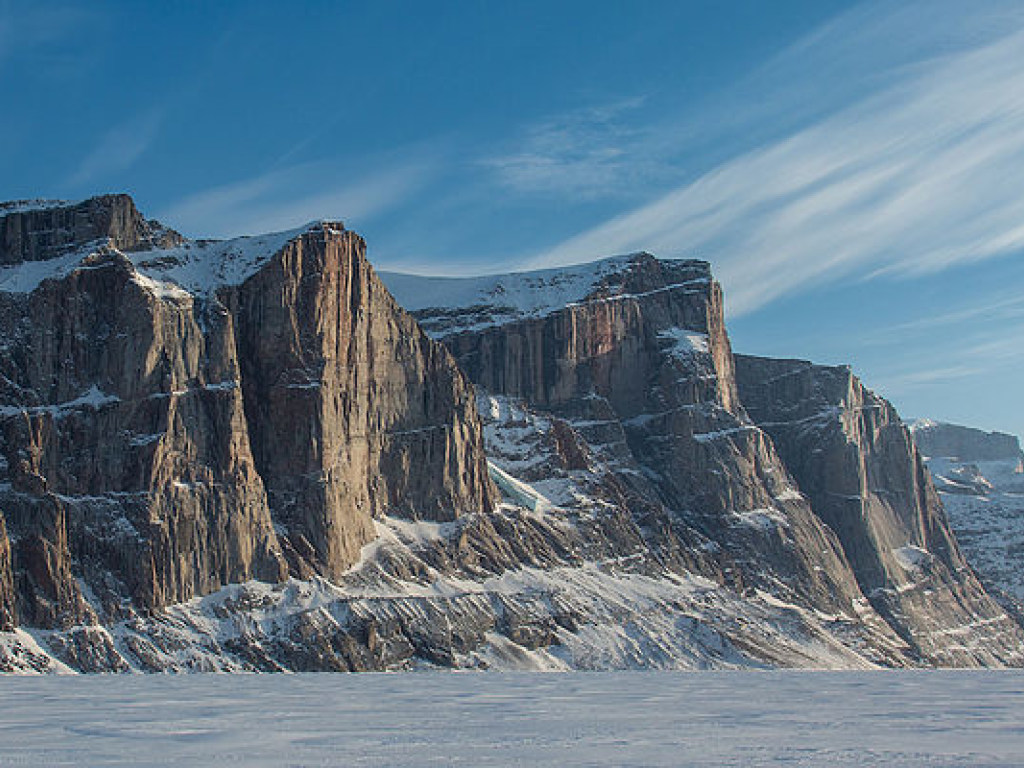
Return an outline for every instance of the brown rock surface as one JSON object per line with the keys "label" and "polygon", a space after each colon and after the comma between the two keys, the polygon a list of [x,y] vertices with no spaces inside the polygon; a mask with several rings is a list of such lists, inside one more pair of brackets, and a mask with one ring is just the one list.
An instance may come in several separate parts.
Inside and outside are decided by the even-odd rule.
{"label": "brown rock surface", "polygon": [[892,627],[929,662],[947,665],[997,664],[1020,652],[1024,634],[997,603],[987,595],[962,556],[926,468],[909,432],[890,403],[864,387],[847,367],[816,366],[805,361],[736,356],[740,395],[751,416],[771,435],[786,464],[819,517],[838,535],[863,591]]}
{"label": "brown rock surface", "polygon": [[[55,584],[76,584],[70,577],[69,547],[83,572],[113,573],[118,583],[97,585],[97,593],[104,602],[130,597],[143,609],[183,600],[229,583],[254,577],[278,578],[284,573],[262,487],[250,456],[233,346],[220,338],[231,329],[223,318],[201,317],[192,299],[162,300],[140,280],[130,261],[112,249],[88,258],[83,267],[60,280],[45,281],[30,295],[3,294],[0,321],[12,342],[0,356],[0,369],[8,390],[0,422],[0,451],[5,455],[13,498],[5,506],[22,510],[16,528],[30,528],[52,508],[60,511],[54,523],[43,526],[37,549],[19,548],[17,569],[29,574],[37,565],[39,547],[64,564],[51,580]],[[24,614],[24,621],[44,625],[52,619]]]}
{"label": "brown rock surface", "polygon": [[[489,508],[491,492],[470,388],[444,349],[424,336],[411,318],[396,306],[365,261],[363,240],[335,225],[316,226],[249,265],[240,284],[223,281],[202,292],[185,290],[145,274],[181,259],[182,249],[151,250],[180,240],[142,219],[127,196],[108,196],[72,206],[0,214],[5,230],[0,263],[11,265],[81,246],[81,261],[63,266],[29,292],[0,292],[0,501],[12,538],[11,567],[18,617],[29,626],[68,626],[100,611],[105,621],[189,599],[252,578],[276,581],[287,576],[289,558],[297,575],[338,574],[358,559],[360,546],[374,537],[372,517],[380,512],[440,520]],[[144,249],[138,268],[120,249]],[[79,578],[89,587],[91,607],[79,591]],[[86,245],[97,236],[109,237],[107,245]],[[212,274],[226,267],[213,263],[201,266]]]}
{"label": "brown rock surface", "polygon": [[146,220],[139,212],[130,196],[123,194],[98,196],[78,203],[59,204],[47,203],[38,208],[28,205],[0,204],[0,266],[48,259],[89,242],[110,240],[111,245],[121,250],[133,250],[150,247],[169,247],[183,241],[179,234],[164,227],[158,222]]}
{"label": "brown rock surface", "polygon": [[[626,487],[647,486],[641,495],[657,500],[684,539],[704,539],[719,561],[715,567],[748,588],[759,586],[828,612],[855,615],[861,595],[835,535],[817,519],[794,488],[768,437],[747,419],[736,392],[733,359],[723,319],[722,292],[704,261],[661,261],[643,253],[629,260],[620,272],[606,277],[586,297],[545,315],[465,331],[456,323],[444,324],[441,308],[427,308],[416,314],[428,317],[463,369],[485,391],[525,400],[530,406],[576,427],[586,441],[605,445],[620,438],[637,469],[629,472]],[[613,424],[619,436],[605,434]],[[463,308],[454,308],[451,315],[458,318]]]}
{"label": "brown rock surface", "polygon": [[450,520],[463,513],[490,509],[491,493],[472,391],[444,349],[424,335],[413,319],[397,306],[367,262],[363,239],[335,224],[325,224],[288,243],[263,269],[226,298],[235,316],[247,419],[257,466],[268,490],[274,518],[286,528],[288,537],[312,546],[315,571],[336,577],[358,558],[360,547],[374,537],[371,518],[387,513],[414,519]]}
{"label": "brown rock surface", "polygon": [[[548,420],[558,461],[539,464],[515,450],[521,428],[510,421],[487,437],[499,465],[539,488],[556,488],[582,460],[606,467],[605,486],[631,490],[617,501],[590,486],[585,493],[605,504],[629,509],[648,551],[659,551],[661,531],[669,530],[707,556],[681,565],[730,584],[745,595],[759,590],[777,599],[864,622],[873,644],[889,662],[962,666],[1021,664],[1022,631],[982,589],[960,554],[918,455],[892,407],[867,391],[844,369],[809,367],[804,378],[790,377],[787,361],[756,361],[741,357],[739,378],[724,327],[721,292],[704,262],[656,260],[641,254],[558,271],[424,283],[417,297],[414,278],[394,277],[400,300],[408,298],[425,325],[452,350],[460,364],[486,392],[525,401],[524,409]],[[561,307],[544,297],[568,296]],[[593,286],[581,292],[590,268]]]}
{"label": "brown rock surface", "polygon": [[8,631],[17,625],[17,616],[15,604],[15,591],[11,558],[10,542],[7,535],[6,525],[3,513],[0,511],[0,631]]}

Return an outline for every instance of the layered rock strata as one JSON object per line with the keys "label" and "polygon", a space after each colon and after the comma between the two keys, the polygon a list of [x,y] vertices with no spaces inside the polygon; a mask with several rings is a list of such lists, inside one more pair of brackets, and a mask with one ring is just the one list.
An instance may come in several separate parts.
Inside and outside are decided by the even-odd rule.
{"label": "layered rock strata", "polygon": [[889,623],[926,660],[952,666],[1004,658],[1020,649],[1021,629],[984,590],[961,553],[922,458],[892,405],[863,386],[847,367],[820,366],[797,360],[777,360],[739,355],[735,358],[740,396],[753,420],[769,433],[785,463],[818,516],[837,534],[864,594]]}
{"label": "layered rock strata", "polygon": [[337,224],[321,224],[271,238],[191,243],[144,220],[124,195],[69,205],[0,214],[6,244],[0,254],[0,350],[0,501],[10,537],[16,614],[26,626],[67,627],[100,617],[107,620],[189,599],[252,578],[278,582],[290,573],[336,575],[352,564],[373,535],[371,518],[382,511],[440,520],[490,507],[491,492],[471,390],[444,349],[430,341],[390,298],[365,261],[363,241]]}
{"label": "layered rock strata", "polygon": [[105,243],[124,251],[175,246],[183,243],[183,238],[177,233],[162,226],[159,222],[147,220],[140,214],[129,195],[117,194],[91,198],[77,203],[66,203],[62,201],[22,201],[0,204],[0,266],[47,260],[76,249],[89,242]]}
{"label": "layered rock strata", "polygon": [[[661,261],[642,254],[546,272],[458,280],[386,276],[406,314],[366,263],[364,241],[338,224],[325,221],[289,232],[227,241],[190,241],[141,216],[126,196],[110,196],[76,204],[30,202],[0,205],[0,365],[0,670],[282,671],[404,669],[421,666],[535,668],[978,665],[1024,663],[1021,633],[971,580],[908,443],[891,426],[896,414],[876,410],[873,395],[847,382],[844,394],[791,391],[781,409],[824,408],[840,422],[795,449],[764,414],[769,408],[748,390],[772,382],[743,375],[750,361],[733,357],[723,320],[722,293],[703,261]],[[864,497],[861,527],[817,498],[816,479],[833,471]]]}
{"label": "layered rock strata", "polygon": [[[814,388],[780,394],[778,407],[812,411],[843,417],[842,446],[831,451],[829,431],[797,445],[774,423],[756,386],[771,386],[775,370],[756,371],[745,357],[739,383],[723,320],[721,291],[703,262],[663,261],[642,254],[581,267],[533,274],[418,283],[404,275],[384,277],[434,337],[441,339],[482,391],[519,400],[529,409],[563,426],[552,431],[552,440],[566,445],[566,426],[580,438],[566,456],[576,463],[586,451],[614,458],[616,481],[649,501],[647,508],[624,501],[636,521],[652,507],[662,510],[667,529],[698,546],[705,558],[684,566],[707,574],[724,573],[738,589],[759,592],[825,613],[856,618],[873,631],[878,647],[902,647],[905,661],[957,665],[1020,663],[1022,635],[1018,626],[985,594],[964,563],[912,444],[890,408],[852,382],[848,413],[840,414],[842,399],[829,392],[826,404],[810,396]],[[552,480],[551,468],[505,464],[503,468],[538,485]],[[646,547],[657,550],[658,537],[642,524]],[[490,440],[491,455],[500,454],[501,438]],[[852,509],[853,498],[867,497],[861,508]],[[753,420],[745,409],[747,395],[754,406]]]}
{"label": "layered rock strata", "polygon": [[[684,565],[721,578],[750,593],[758,588],[826,613],[857,617],[865,605],[836,536],[818,520],[795,487],[766,435],[747,418],[736,392],[733,360],[723,320],[721,291],[704,262],[663,262],[643,254],[597,268],[609,272],[566,303],[538,311],[526,301],[520,316],[507,304],[510,291],[507,285],[487,287],[493,303],[472,296],[462,307],[422,306],[422,301],[443,300],[444,287],[438,282],[413,309],[427,329],[446,344],[465,371],[484,392],[520,400],[561,426],[553,436],[564,445],[566,433],[576,433],[586,449],[618,464],[614,483],[630,491],[623,498],[632,521],[649,533],[645,546],[661,549],[659,529],[685,541],[700,555]],[[523,291],[543,294],[565,288],[565,275],[540,276]],[[398,278],[386,277],[401,301],[416,302]],[[468,292],[455,280],[447,290],[458,297]]]}

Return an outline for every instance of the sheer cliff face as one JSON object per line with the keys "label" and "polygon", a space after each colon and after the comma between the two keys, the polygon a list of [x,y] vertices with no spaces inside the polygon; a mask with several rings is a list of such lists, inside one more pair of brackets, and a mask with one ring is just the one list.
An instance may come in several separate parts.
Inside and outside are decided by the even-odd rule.
{"label": "sheer cliff face", "polygon": [[1024,462],[1024,452],[1017,437],[1013,435],[996,432],[989,432],[962,426],[945,423],[921,420],[911,426],[915,442],[922,453],[927,456],[954,459],[960,462],[980,462],[997,461]]}
{"label": "sheer cliff face", "polygon": [[969,562],[990,594],[1019,621],[1024,621],[1024,571],[1021,567],[1021,554],[1024,550],[1024,455],[1015,436],[927,420],[918,420],[910,426],[916,444],[924,456],[952,528]]}
{"label": "sheer cliff face", "polygon": [[[733,359],[723,321],[721,290],[704,262],[659,260],[640,254],[611,265],[606,274],[563,305],[533,316],[504,318],[503,303],[515,303],[514,286],[503,284],[486,288],[493,305],[422,306],[422,302],[443,299],[444,288],[436,281],[434,295],[422,294],[417,314],[428,330],[441,338],[473,381],[486,392],[520,399],[577,432],[590,451],[616,451],[623,470],[617,480],[648,501],[633,511],[644,515],[654,499],[681,535],[702,540],[720,570],[745,588],[764,588],[831,613],[855,616],[863,600],[835,535],[812,514],[776,454],[770,439],[747,418],[736,393]],[[560,291],[568,278],[541,274],[521,289],[536,294]],[[454,280],[448,292],[473,303],[481,299]],[[400,301],[418,301],[398,280],[392,284]],[[529,312],[531,301],[520,301]]]}
{"label": "sheer cliff face", "polygon": [[60,596],[58,587],[78,592],[67,572],[73,552],[81,552],[81,567],[117,573],[125,591],[142,605],[163,605],[254,575],[272,579],[283,574],[262,487],[248,448],[236,360],[226,319],[204,318],[193,297],[160,298],[119,251],[107,250],[90,256],[64,279],[45,281],[29,295],[4,295],[3,321],[9,344],[0,362],[5,384],[1,439],[11,497],[4,506],[22,542],[17,549],[20,569],[31,573],[24,535],[47,516],[54,518],[45,531],[36,533],[42,547],[55,546],[54,568],[42,578],[28,579],[25,600],[46,600],[46,612],[24,612],[26,620],[47,624],[78,619],[80,595]]}
{"label": "sheer cliff face", "polygon": [[280,522],[296,555],[308,558],[314,571],[336,576],[358,558],[360,547],[374,537],[371,519],[385,512],[409,518],[442,521],[490,507],[490,490],[471,390],[442,347],[431,341],[395,303],[367,263],[361,237],[324,226],[289,242],[261,271],[231,293],[230,303],[237,318],[237,342],[242,365],[242,384],[251,439],[259,472],[267,487],[275,520]]}
{"label": "sheer cliff face", "polygon": [[47,260],[89,242],[106,242],[122,251],[154,247],[168,247],[180,244],[183,240],[181,236],[156,222],[147,220],[140,214],[129,196],[121,194],[96,197],[74,204],[57,201],[30,201],[0,204],[0,266]]}
{"label": "sheer cliff face", "polygon": [[[71,625],[100,612],[107,617],[173,603],[251,578],[275,581],[289,574],[336,574],[350,565],[373,534],[371,516],[381,511],[442,519],[489,505],[490,492],[471,392],[445,351],[425,338],[387,295],[365,262],[362,241],[337,225],[321,225],[268,242],[243,240],[240,245],[189,244],[163,231],[165,249],[153,249],[152,226],[122,196],[0,217],[7,234],[0,307],[0,505],[10,540],[10,578],[5,577],[5,548],[0,547],[0,611],[10,584],[21,622],[39,626]],[[108,244],[74,251],[75,240],[99,234],[110,236]],[[166,271],[177,269],[207,282],[167,281]],[[31,231],[58,233],[32,241]],[[116,246],[136,249],[129,257]],[[93,594],[85,601],[80,584]]]}
{"label": "sheer cliff face", "polygon": [[17,617],[15,605],[15,594],[11,559],[10,544],[7,534],[4,517],[0,513],[0,631],[11,630],[17,623]]}
{"label": "sheer cliff face", "polygon": [[[642,254],[546,272],[458,280],[386,276],[398,304],[366,263],[363,240],[332,222],[232,241],[189,241],[140,215],[128,197],[110,196],[78,204],[0,203],[0,669],[46,669],[49,654],[82,671],[395,669],[417,664],[548,668],[1023,664],[1024,635],[989,599],[965,565],[913,446],[893,411],[844,370],[733,356],[723,321],[722,292],[702,261],[661,261]],[[18,625],[55,628],[37,636],[5,631]]]}
{"label": "sheer cliff face", "polygon": [[[986,663],[1003,657],[1021,646],[1020,630],[982,588],[962,556],[930,478],[910,434],[888,402],[866,389],[848,368],[817,366],[806,362],[736,356],[739,393],[751,417],[770,434],[782,458],[819,517],[838,535],[862,590],[887,620],[924,658],[944,664]],[[962,642],[949,643],[950,633],[960,634]]]}
{"label": "sheer cliff face", "polygon": [[[618,497],[636,519],[650,520],[650,506],[664,508],[670,528],[711,556],[685,567],[731,579],[740,590],[758,589],[787,601],[861,621],[875,633],[869,643],[923,663],[958,665],[1019,663],[1024,634],[985,593],[964,562],[921,461],[892,406],[863,388],[847,370],[732,356],[722,317],[722,296],[705,263],[660,261],[641,255],[574,268],[522,275],[415,283],[413,278],[386,276],[400,301],[409,303],[428,331],[443,341],[482,391],[516,400],[551,423],[551,441],[565,458],[565,467],[540,466],[516,454],[513,428],[488,427],[492,457],[539,487],[547,487],[571,465],[601,470],[635,495]],[[639,534],[654,551],[661,545],[646,521]]]}
{"label": "sheer cliff face", "polygon": [[640,412],[651,386],[637,387],[638,381],[666,389],[658,379],[667,354],[681,359],[699,355],[702,368],[707,368],[709,376],[688,378],[680,392],[657,396],[681,397],[692,402],[713,402],[730,412],[737,410],[729,343],[722,320],[721,288],[713,281],[706,262],[661,262],[649,256],[638,256],[632,265],[599,281],[582,300],[536,319],[515,321],[463,334],[458,324],[444,329],[438,309],[417,314],[428,317],[427,329],[437,329],[470,377],[488,390],[526,399],[540,407],[561,407],[589,393],[598,393],[623,413]]}

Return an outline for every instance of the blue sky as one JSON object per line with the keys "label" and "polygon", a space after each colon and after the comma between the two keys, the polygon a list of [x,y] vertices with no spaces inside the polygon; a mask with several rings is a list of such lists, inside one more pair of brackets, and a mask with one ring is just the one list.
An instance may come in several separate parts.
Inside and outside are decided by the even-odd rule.
{"label": "blue sky", "polygon": [[909,416],[930,416],[1024,435],[1024,66],[1024,4],[1017,2],[558,2],[60,3],[0,1],[0,197],[82,197],[106,191],[130,191],[145,212],[192,236],[223,236],[281,229],[322,217],[341,218],[368,238],[372,261],[380,267],[458,274],[573,263],[637,249],[709,259],[725,286],[734,346],[739,351],[848,363]]}

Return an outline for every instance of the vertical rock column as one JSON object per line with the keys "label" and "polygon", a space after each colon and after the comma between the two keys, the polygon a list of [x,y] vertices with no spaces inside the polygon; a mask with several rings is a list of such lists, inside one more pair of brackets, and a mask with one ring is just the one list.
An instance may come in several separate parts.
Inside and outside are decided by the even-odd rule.
{"label": "vertical rock column", "polygon": [[77,577],[83,577],[103,604],[130,600],[140,609],[156,608],[250,578],[281,579],[284,570],[261,483],[249,452],[229,314],[209,312],[187,293],[161,294],[116,250],[102,250],[62,279],[46,281],[26,298],[12,297],[0,313],[13,344],[0,357],[0,373],[11,391],[0,415],[0,447],[10,480],[7,491],[0,486],[0,500],[17,543],[14,553],[22,621],[38,626],[67,623],[82,614]]}
{"label": "vertical rock column", "polygon": [[891,404],[867,389],[847,367],[818,366],[804,361],[736,356],[740,394],[752,417],[769,432],[786,464],[819,517],[837,534],[862,590],[891,626],[931,663],[970,666],[977,664],[1019,663],[1023,633],[984,590],[964,560],[925,467],[909,433]]}
{"label": "vertical rock column", "polygon": [[480,427],[470,387],[445,349],[425,336],[411,316],[398,307],[366,261],[364,240],[336,224],[325,223],[291,242],[254,276],[224,298],[235,313],[247,420],[257,466],[268,490],[273,516],[290,547],[293,569],[336,576],[357,561],[361,546],[374,538],[373,517],[389,513],[415,519],[450,520],[463,513],[486,510],[493,504]]}
{"label": "vertical rock column", "polygon": [[17,625],[17,616],[15,606],[15,597],[10,545],[7,533],[5,520],[2,512],[0,512],[0,631],[8,631]]}

